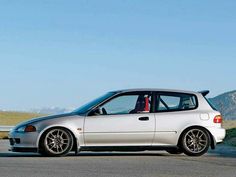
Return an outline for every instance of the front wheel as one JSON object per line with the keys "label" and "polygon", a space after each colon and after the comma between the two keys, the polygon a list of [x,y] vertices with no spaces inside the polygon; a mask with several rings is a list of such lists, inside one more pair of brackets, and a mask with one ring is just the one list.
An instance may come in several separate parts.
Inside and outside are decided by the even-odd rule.
{"label": "front wheel", "polygon": [[71,150],[73,146],[73,138],[71,134],[68,130],[61,128],[53,128],[55,129],[51,129],[44,134],[41,141],[42,145],[41,150],[41,154],[48,156],[64,156],[68,154]]}
{"label": "front wheel", "polygon": [[185,154],[191,156],[200,156],[204,154],[208,151],[210,144],[210,138],[208,132],[202,128],[191,128],[184,132],[183,137],[182,135],[181,142],[182,148]]}

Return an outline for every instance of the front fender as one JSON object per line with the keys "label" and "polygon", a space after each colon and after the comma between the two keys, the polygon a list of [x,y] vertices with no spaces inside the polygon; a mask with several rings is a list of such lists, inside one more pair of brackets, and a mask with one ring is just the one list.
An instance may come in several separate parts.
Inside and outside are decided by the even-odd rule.
{"label": "front fender", "polygon": [[71,135],[75,138],[76,148],[77,146],[77,151],[79,151],[81,143],[82,145],[83,143],[83,135],[75,128],[67,126],[60,124],[56,124],[48,126],[41,130],[41,132],[40,132],[38,137],[37,140],[36,144],[39,149],[39,147],[41,138],[44,133],[48,130],[54,128],[64,128],[68,130],[73,134]]}

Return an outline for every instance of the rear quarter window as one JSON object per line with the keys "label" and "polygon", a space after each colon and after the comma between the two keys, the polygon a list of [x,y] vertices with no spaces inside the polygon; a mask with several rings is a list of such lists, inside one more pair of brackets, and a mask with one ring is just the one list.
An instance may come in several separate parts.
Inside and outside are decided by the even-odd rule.
{"label": "rear quarter window", "polygon": [[218,111],[218,110],[210,100],[205,97],[203,98],[205,98],[207,102],[213,110]]}
{"label": "rear quarter window", "polygon": [[197,100],[196,96],[192,94],[176,93],[158,93],[156,97],[156,103],[155,108],[156,106],[156,112],[161,112],[176,111],[180,111],[196,109],[197,107]]}

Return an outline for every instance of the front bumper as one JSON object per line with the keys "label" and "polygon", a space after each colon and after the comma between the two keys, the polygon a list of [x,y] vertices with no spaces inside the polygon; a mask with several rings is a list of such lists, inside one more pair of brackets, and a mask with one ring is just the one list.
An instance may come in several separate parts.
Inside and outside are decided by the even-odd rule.
{"label": "front bumper", "polygon": [[8,150],[12,152],[28,152],[37,153],[38,151],[38,149],[36,148],[28,148],[16,147],[12,147]]}
{"label": "front bumper", "polygon": [[38,132],[33,132],[27,133],[21,132],[17,132],[13,130],[9,134],[10,148],[9,150],[13,152],[37,152],[38,147],[37,146],[37,140],[39,135]]}

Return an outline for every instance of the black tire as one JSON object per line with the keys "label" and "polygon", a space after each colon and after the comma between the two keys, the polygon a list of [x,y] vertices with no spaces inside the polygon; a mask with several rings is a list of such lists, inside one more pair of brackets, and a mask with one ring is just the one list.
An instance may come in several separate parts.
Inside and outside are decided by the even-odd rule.
{"label": "black tire", "polygon": [[184,153],[189,156],[200,156],[204,154],[208,151],[210,144],[210,136],[208,132],[204,129],[199,127],[195,128],[192,128],[185,130],[181,138],[181,146],[183,150]]}
{"label": "black tire", "polygon": [[73,137],[71,133],[66,129],[62,128],[52,128],[44,133],[41,139],[40,144],[40,153],[44,156],[58,157],[65,156],[72,150],[73,144]]}
{"label": "black tire", "polygon": [[169,154],[174,154],[175,155],[180,154],[184,153],[182,152],[184,151],[178,148],[174,149],[170,149],[166,150]]}

